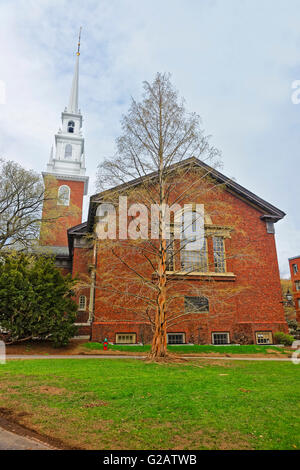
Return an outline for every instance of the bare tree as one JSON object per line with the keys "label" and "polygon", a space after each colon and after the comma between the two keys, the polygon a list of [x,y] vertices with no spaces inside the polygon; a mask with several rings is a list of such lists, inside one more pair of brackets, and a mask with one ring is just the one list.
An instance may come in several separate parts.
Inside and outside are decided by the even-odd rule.
{"label": "bare tree", "polygon": [[[172,240],[172,234],[167,237],[164,228],[166,206],[200,201],[205,204],[206,213],[218,217],[222,216],[223,223],[230,222],[226,232],[229,233],[236,221],[234,216],[223,201],[221,195],[223,187],[212,178],[211,169],[219,163],[220,152],[209,143],[209,137],[204,134],[199,116],[194,113],[188,113],[171,84],[169,75],[158,73],[152,84],[144,81],[144,93],[142,101],[138,102],[133,99],[128,114],[122,118],[122,134],[117,140],[117,151],[115,157],[105,160],[98,168],[98,185],[102,192],[99,197],[99,201],[109,201],[117,206],[119,196],[126,194],[131,202],[145,204],[149,209],[154,203],[158,208],[158,227],[156,240],[141,236],[134,240],[99,241],[102,265],[100,286],[102,301],[106,299],[112,308],[124,309],[133,322],[137,315],[152,326],[153,336],[150,358],[155,360],[167,357],[167,328],[192,317],[194,313],[192,307],[184,309],[178,300],[183,298],[185,290],[185,277],[193,271],[199,270],[199,263],[183,272],[179,256],[185,245],[179,240]],[[213,280],[207,284],[199,283],[192,289],[199,294],[216,297]],[[218,295],[219,302],[226,302],[231,296],[236,294],[235,289],[227,289],[227,291]],[[201,167],[194,164],[199,157],[202,162],[209,161],[210,165]],[[170,263],[173,263],[172,271],[174,275],[169,275]],[[140,223],[136,231],[144,232]]]}
{"label": "bare tree", "polygon": [[38,238],[44,194],[44,186],[41,176],[31,171],[27,171],[15,162],[0,160],[0,250],[4,247],[15,248],[26,248],[32,244],[32,242]]}

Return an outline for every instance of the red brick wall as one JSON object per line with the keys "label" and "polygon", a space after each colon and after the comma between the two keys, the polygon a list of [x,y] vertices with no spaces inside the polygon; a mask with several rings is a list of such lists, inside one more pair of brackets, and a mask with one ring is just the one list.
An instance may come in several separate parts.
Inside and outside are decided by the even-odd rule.
{"label": "red brick wall", "polygon": [[90,286],[90,281],[89,266],[91,261],[91,257],[92,253],[88,248],[81,248],[75,247],[73,253],[72,276],[77,278],[81,280],[80,287],[77,291],[75,300],[79,306],[79,299],[80,295],[86,295],[86,306],[85,310],[78,310],[77,316],[76,323],[86,323],[89,318],[89,308]]}
{"label": "red brick wall", "polygon": [[57,205],[57,201],[50,200],[51,198],[45,200],[43,208],[43,217],[46,221],[49,217],[54,218],[53,222],[42,223],[40,238],[42,245],[59,246],[68,246],[67,233],[67,229],[81,223],[82,219],[82,209],[84,190],[84,182],[59,179],[45,179],[46,193],[47,191],[47,185],[51,187],[52,196],[56,197],[58,189],[61,185],[67,185],[70,189],[70,202],[69,206]]}
{"label": "red brick wall", "polygon": [[[207,289],[210,300],[210,312],[199,314],[195,317],[178,320],[177,324],[169,328],[168,332],[186,333],[186,342],[201,343],[211,343],[211,332],[229,332],[231,341],[243,332],[249,337],[249,342],[255,342],[255,331],[288,331],[282,303],[279,270],[274,235],[267,232],[265,223],[259,218],[264,213],[227,191],[223,191],[214,196],[215,200],[200,200],[195,202],[204,202],[205,206],[212,215],[212,224],[229,225],[234,227],[231,237],[225,241],[227,257],[227,271],[234,273],[235,277],[210,280],[199,277],[175,281],[169,295],[180,292],[182,297],[176,300],[176,309],[183,309],[183,295],[196,295],[197,289]],[[114,343],[116,333],[133,332],[137,334],[137,342],[141,341],[140,336],[141,318],[131,312],[130,308],[138,308],[142,311],[146,311],[146,303],[142,300],[124,298],[124,302],[120,301],[120,293],[109,291],[103,288],[108,270],[112,271],[112,254],[100,248],[97,261],[97,267],[95,313],[92,336],[94,341],[101,341],[106,337]],[[110,283],[116,289],[120,288],[128,272],[121,264],[111,275]],[[144,336],[148,342],[151,336],[151,327],[144,325]],[[224,210],[214,213],[212,209],[218,203],[224,204]],[[132,253],[128,252],[128,263],[132,262]],[[134,261],[142,269],[137,256]],[[211,250],[211,240],[207,243]],[[128,284],[134,289],[128,279]]]}

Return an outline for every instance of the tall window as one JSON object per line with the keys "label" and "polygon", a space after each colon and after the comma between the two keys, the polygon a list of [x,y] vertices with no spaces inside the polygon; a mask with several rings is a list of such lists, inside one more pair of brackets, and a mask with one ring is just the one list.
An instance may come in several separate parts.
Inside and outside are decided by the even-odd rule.
{"label": "tall window", "polygon": [[223,238],[219,236],[215,236],[214,238],[213,236],[213,244],[214,262],[215,272],[217,272],[221,273],[226,271],[225,258],[225,253],[224,240]]}
{"label": "tall window", "polygon": [[293,264],[292,266],[293,270],[293,273],[296,274],[298,273],[298,265],[297,264]]}
{"label": "tall window", "polygon": [[86,296],[84,295],[80,295],[79,300],[79,310],[86,310]]}
{"label": "tall window", "polygon": [[74,121],[69,121],[68,124],[68,132],[70,133],[74,133],[75,124]]}
{"label": "tall window", "polygon": [[65,185],[63,185],[59,187],[58,192],[58,200],[57,204],[60,205],[69,206],[70,200],[70,190],[69,186]]}
{"label": "tall window", "polygon": [[70,144],[66,144],[65,149],[65,158],[67,159],[72,157],[72,145]]}
{"label": "tall window", "polygon": [[[188,230],[188,236],[186,236],[185,227],[183,227],[183,231],[181,243],[181,269],[186,272],[208,272],[207,249],[207,243],[206,239],[197,239],[197,233],[193,236],[190,235],[190,230]],[[194,210],[191,214],[191,220],[190,224],[192,228],[192,232],[196,226],[196,219],[198,215]],[[190,220],[188,216],[186,220]],[[195,245],[195,241],[197,241],[197,245]],[[199,233],[199,237],[201,236]]]}
{"label": "tall window", "polygon": [[295,285],[296,291],[300,291],[300,281],[295,281]]}

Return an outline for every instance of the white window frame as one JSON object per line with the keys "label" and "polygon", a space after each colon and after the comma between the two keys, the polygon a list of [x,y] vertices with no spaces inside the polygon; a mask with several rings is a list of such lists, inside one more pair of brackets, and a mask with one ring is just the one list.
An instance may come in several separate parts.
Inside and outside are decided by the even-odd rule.
{"label": "white window frame", "polygon": [[213,251],[214,267],[214,271],[218,273],[224,273],[227,271],[226,262],[225,242],[224,237],[218,235],[214,235],[216,236],[213,236]]}
{"label": "white window frame", "polygon": [[[69,206],[70,202],[70,195],[71,191],[69,186],[67,185],[61,185],[58,189],[58,196],[57,205],[68,206]],[[64,191],[66,187],[67,188],[68,194],[67,196],[67,193],[65,199],[61,199],[60,193],[64,188]]]}
{"label": "white window frame", "polygon": [[[217,332],[212,332],[212,344],[217,345],[231,344],[230,343],[230,336],[229,332],[223,331],[215,331]],[[215,343],[215,340],[214,335],[221,335],[219,334],[226,335],[227,335],[227,343],[219,344]]]}
{"label": "white window frame", "polygon": [[[78,305],[78,310],[80,311],[84,311],[86,310],[87,302],[87,297],[85,295],[81,295],[79,296]],[[84,299],[84,303],[81,302],[82,299]]]}
{"label": "white window frame", "polygon": [[[273,336],[272,331],[256,331],[255,334],[256,344],[261,345],[269,345],[273,344]],[[259,338],[257,337],[267,335],[271,337],[271,341],[269,342],[259,342],[258,340]]]}

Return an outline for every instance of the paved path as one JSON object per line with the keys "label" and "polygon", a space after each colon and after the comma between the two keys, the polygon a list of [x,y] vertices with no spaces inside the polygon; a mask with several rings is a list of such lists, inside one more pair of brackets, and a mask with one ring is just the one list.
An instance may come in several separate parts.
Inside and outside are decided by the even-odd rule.
{"label": "paved path", "polygon": [[[145,359],[147,356],[136,356],[132,355],[128,356],[124,355],[7,355],[6,358],[8,360],[17,360],[46,359],[109,359]],[[276,361],[291,362],[291,358],[250,357],[244,357],[240,356],[238,357],[216,356],[180,356],[186,359],[208,359],[217,360],[215,359],[224,360],[232,360],[255,361]]]}
{"label": "paved path", "polygon": [[0,450],[50,450],[51,448],[33,439],[21,436],[18,435],[0,428]]}

